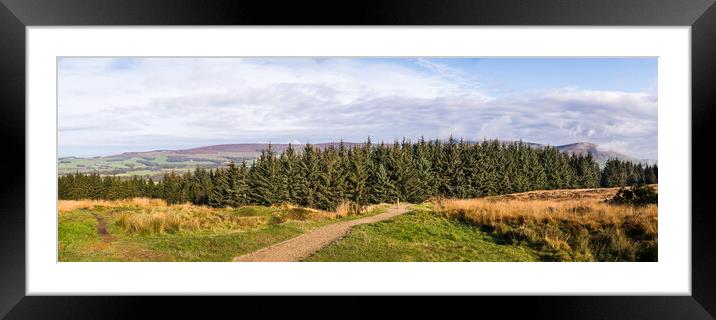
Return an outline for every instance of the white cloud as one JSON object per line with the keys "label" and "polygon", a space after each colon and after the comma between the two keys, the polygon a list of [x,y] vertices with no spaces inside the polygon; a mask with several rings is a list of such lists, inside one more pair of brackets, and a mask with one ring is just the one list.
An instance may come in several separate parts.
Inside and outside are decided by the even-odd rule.
{"label": "white cloud", "polygon": [[114,152],[119,148],[134,150],[196,146],[215,143],[312,141],[363,141],[369,134],[374,140],[424,137],[431,138],[453,135],[467,139],[502,138],[556,144],[586,141],[605,144],[618,140],[635,147],[627,153],[656,158],[657,106],[655,94],[584,90],[573,88],[534,93],[517,98],[495,98],[480,89],[476,77],[456,68],[424,59],[412,60],[413,66],[403,63],[369,62],[353,59],[231,59],[140,59],[116,69],[117,61],[110,59],[63,59],[60,64],[59,101],[60,153],[83,149],[87,155]]}

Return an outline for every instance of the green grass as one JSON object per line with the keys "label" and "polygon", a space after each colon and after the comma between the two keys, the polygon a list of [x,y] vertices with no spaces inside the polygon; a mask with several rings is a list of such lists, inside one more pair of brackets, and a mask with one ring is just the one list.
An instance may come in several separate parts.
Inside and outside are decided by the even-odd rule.
{"label": "green grass", "polygon": [[[356,219],[385,212],[387,207],[378,207],[360,215],[350,215],[336,220],[296,221],[291,220],[280,224],[269,224],[243,230],[198,231],[182,230],[172,234],[126,234],[116,223],[118,213],[141,209],[133,207],[96,207],[90,210],[80,209],[59,215],[59,261],[230,261],[233,257],[248,253],[284,241],[321,226],[336,222]],[[472,226],[432,214],[427,207],[418,207],[411,212],[393,219],[375,224],[358,226],[353,229],[350,235],[311,257],[306,261],[537,261],[537,254],[527,247],[497,244],[491,237]],[[272,216],[280,213],[276,207],[248,206],[234,209],[231,213],[242,216]],[[101,237],[97,233],[96,215],[104,220],[109,234]]]}
{"label": "green grass", "polygon": [[107,226],[111,240],[105,241],[97,235],[95,218],[89,213],[83,213],[78,210],[65,214],[69,216],[83,216],[79,222],[63,218],[59,225],[59,261],[224,261],[230,261],[233,257],[259,249],[294,237],[326,223],[317,221],[305,222],[291,221],[276,225],[268,225],[257,228],[232,232],[188,231],[180,231],[173,234],[126,234],[108,218]]}
{"label": "green grass", "polygon": [[162,256],[169,257],[169,261],[231,261],[233,257],[252,252],[279,242],[295,237],[312,228],[308,225],[297,222],[289,222],[279,225],[272,225],[261,229],[242,232],[213,234],[209,233],[182,233],[167,235],[142,237],[141,242],[145,247]]}
{"label": "green grass", "polygon": [[349,235],[324,249],[304,261],[323,261],[398,262],[473,261],[538,261],[539,257],[535,251],[525,246],[506,245],[498,244],[492,237],[473,226],[436,215],[425,206],[419,206],[413,211],[387,221],[354,227]]}
{"label": "green grass", "polygon": [[97,232],[95,219],[89,212],[78,210],[60,216],[58,228],[58,249],[60,261],[74,261],[82,258],[86,248],[101,241]]}
{"label": "green grass", "polygon": [[[353,215],[333,220],[297,221],[291,220],[277,224],[268,224],[237,230],[194,231],[182,230],[174,233],[152,234],[128,234],[116,223],[120,213],[140,211],[139,207],[124,206],[96,207],[87,210],[81,209],[63,213],[59,215],[58,235],[59,239],[59,262],[86,261],[231,261],[233,257],[252,252],[261,248],[290,239],[308,231],[327,224],[360,218],[385,212],[386,207],[378,207],[360,215]],[[246,206],[240,208],[232,209],[232,213],[243,217],[256,216],[265,216],[270,217],[281,213],[278,207]],[[97,234],[97,222],[94,214],[104,220],[109,235],[101,237]]]}

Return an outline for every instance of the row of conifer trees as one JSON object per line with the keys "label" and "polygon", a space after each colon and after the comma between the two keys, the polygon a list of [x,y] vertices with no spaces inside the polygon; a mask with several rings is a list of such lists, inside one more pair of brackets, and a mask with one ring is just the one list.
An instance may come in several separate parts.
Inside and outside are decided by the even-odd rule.
{"label": "row of conifer trees", "polygon": [[406,140],[392,144],[363,144],[347,146],[342,143],[321,148],[308,144],[299,150],[290,146],[278,155],[270,146],[251,164],[230,162],[226,166],[211,170],[200,168],[181,174],[173,172],[165,174],[159,181],[137,177],[124,178],[77,173],[59,177],[59,199],[118,199],[134,197],[162,198],[171,203],[188,202],[216,207],[288,203],[328,210],[333,209],[341,202],[348,201],[361,205],[374,203],[404,201],[417,203],[436,196],[467,198],[544,189],[608,187],[657,182],[657,167],[610,159],[602,171],[591,156],[569,155],[551,147],[532,147],[523,143],[504,143],[494,140],[473,144],[451,139],[446,142],[436,140],[426,141],[421,139],[416,144]]}

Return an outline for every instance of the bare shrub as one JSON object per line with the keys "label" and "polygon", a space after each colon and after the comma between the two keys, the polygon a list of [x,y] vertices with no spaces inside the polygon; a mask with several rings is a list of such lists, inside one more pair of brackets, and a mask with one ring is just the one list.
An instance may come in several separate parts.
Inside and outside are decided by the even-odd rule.
{"label": "bare shrub", "polygon": [[650,204],[658,204],[658,194],[653,187],[646,185],[640,185],[626,188],[620,188],[612,198],[606,201],[612,204],[643,206]]}

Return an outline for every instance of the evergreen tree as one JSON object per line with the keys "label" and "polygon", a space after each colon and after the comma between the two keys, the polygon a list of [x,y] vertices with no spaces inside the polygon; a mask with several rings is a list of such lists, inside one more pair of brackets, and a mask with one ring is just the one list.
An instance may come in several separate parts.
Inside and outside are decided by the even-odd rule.
{"label": "evergreen tree", "polygon": [[373,203],[394,203],[397,199],[397,195],[395,186],[393,182],[390,178],[383,164],[379,163],[374,166],[374,172],[371,177],[370,201]]}
{"label": "evergreen tree", "polygon": [[283,187],[279,185],[277,161],[270,144],[268,150],[263,150],[260,156],[256,161],[249,172],[250,192],[252,202],[256,204],[268,206],[277,202],[278,197],[282,193],[278,191]]}
{"label": "evergreen tree", "polygon": [[360,205],[364,205],[369,202],[368,193],[368,181],[369,177],[368,166],[368,156],[364,148],[360,147],[357,147],[348,151],[348,163],[349,173],[347,177],[347,187],[350,200]]}
{"label": "evergreen tree", "polygon": [[444,196],[451,197],[455,197],[464,198],[466,195],[465,180],[461,155],[463,144],[456,143],[452,136],[451,136],[444,147],[445,167],[442,173],[444,178],[442,180],[443,184],[439,189]]}
{"label": "evergreen tree", "polygon": [[408,141],[404,140],[399,146],[398,144],[394,145],[394,153],[393,157],[396,164],[395,169],[395,181],[398,197],[401,201],[418,202],[422,199],[417,173],[416,166],[411,145]]}
{"label": "evergreen tree", "polygon": [[301,205],[312,207],[316,207],[317,203],[317,199],[320,195],[321,184],[323,180],[320,159],[320,150],[314,149],[312,145],[306,144],[303,151],[302,158],[302,175],[305,180],[304,181],[305,188],[301,191]]}
{"label": "evergreen tree", "polygon": [[431,149],[429,147],[422,137],[420,141],[414,148],[414,157],[415,183],[415,193],[412,201],[419,203],[424,201],[436,195],[435,180],[429,153]]}
{"label": "evergreen tree", "polygon": [[180,181],[180,177],[173,171],[164,175],[163,180],[163,198],[170,204],[174,204],[181,203],[182,199]]}
{"label": "evergreen tree", "polygon": [[245,161],[238,167],[233,161],[222,167],[210,171],[200,168],[180,174],[173,172],[166,173],[157,181],[136,177],[103,176],[96,172],[86,173],[78,172],[58,177],[58,198],[63,199],[121,199],[135,197],[163,198],[170,204],[188,202],[216,207],[238,206],[250,204],[271,205],[287,202],[331,211],[342,201],[349,200],[359,205],[374,203],[404,201],[418,203],[435,196],[464,198],[541,189],[611,187],[648,183],[658,183],[658,167],[614,159],[609,160],[601,170],[590,155],[568,155],[552,147],[533,147],[523,143],[504,143],[494,140],[473,144],[451,138],[445,143],[438,140],[413,143],[405,139],[399,143],[373,145],[369,138],[366,144],[347,146],[341,142],[338,146],[328,145],[322,149],[306,144],[300,153],[291,145],[277,157],[271,145],[250,165]]}
{"label": "evergreen tree", "polygon": [[220,168],[214,171],[212,183],[213,187],[210,193],[209,199],[209,205],[213,207],[226,207],[230,201],[227,198],[230,193],[230,183],[228,174],[226,170]]}
{"label": "evergreen tree", "polygon": [[285,184],[284,198],[286,202],[296,204],[301,203],[301,195],[302,191],[305,187],[305,179],[303,176],[303,171],[301,167],[301,160],[297,155],[291,143],[282,154],[280,158],[280,174]]}
{"label": "evergreen tree", "polygon": [[316,206],[318,208],[326,210],[333,210],[342,198],[341,189],[343,182],[338,166],[340,160],[335,150],[332,146],[329,146],[321,152],[321,156],[319,157],[320,171],[316,178],[317,178],[317,182],[314,187],[315,192]]}
{"label": "evergreen tree", "polygon": [[655,166],[651,166],[647,165],[644,169],[644,183],[649,184],[653,184],[657,183],[656,172],[655,170]]}
{"label": "evergreen tree", "polygon": [[489,196],[499,194],[499,183],[500,177],[498,173],[499,168],[498,155],[500,144],[496,141],[484,141],[478,150],[478,162],[479,182],[481,194]]}

